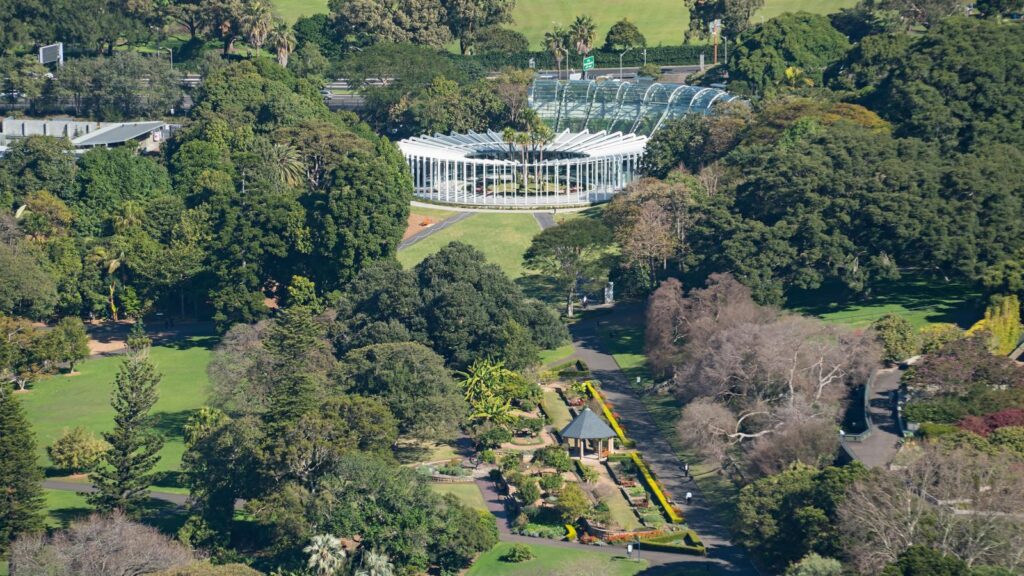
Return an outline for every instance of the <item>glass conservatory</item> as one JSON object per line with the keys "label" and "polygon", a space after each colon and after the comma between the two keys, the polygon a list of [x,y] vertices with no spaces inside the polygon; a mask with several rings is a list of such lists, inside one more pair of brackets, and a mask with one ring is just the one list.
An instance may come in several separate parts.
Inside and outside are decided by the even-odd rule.
{"label": "glass conservatory", "polygon": [[556,132],[552,140],[524,145],[506,142],[499,132],[421,136],[402,140],[398,144],[411,170],[416,196],[426,200],[452,204],[530,209],[587,205],[608,200],[639,176],[638,167],[648,138],[666,121],[691,113],[708,114],[716,103],[733,101],[736,97],[717,89],[649,82],[536,80],[529,90],[529,106]]}

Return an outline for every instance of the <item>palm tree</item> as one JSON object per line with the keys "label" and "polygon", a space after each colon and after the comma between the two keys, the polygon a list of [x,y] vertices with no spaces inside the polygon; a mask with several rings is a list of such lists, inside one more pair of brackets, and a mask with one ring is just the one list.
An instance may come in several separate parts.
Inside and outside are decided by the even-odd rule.
{"label": "palm tree", "polygon": [[287,67],[290,55],[294,50],[296,46],[296,40],[294,32],[290,26],[285,22],[279,19],[275,19],[274,26],[270,32],[269,43],[277,53],[277,61],[281,67]]}
{"label": "palm tree", "polygon": [[591,17],[587,16],[577,16],[569,29],[569,36],[578,54],[584,55],[588,54],[592,50],[596,27]]}
{"label": "palm tree", "polygon": [[280,182],[290,187],[298,187],[303,181],[305,174],[305,166],[300,153],[295,147],[288,144],[278,144],[274,143],[267,151],[266,161],[270,162]]}
{"label": "palm tree", "polygon": [[329,534],[313,536],[309,545],[304,548],[303,552],[309,555],[307,566],[317,576],[335,576],[343,567],[347,554],[343,548],[340,539]]}
{"label": "palm tree", "polygon": [[381,552],[369,551],[363,554],[362,561],[362,567],[356,572],[356,576],[394,576],[395,572],[394,568],[387,554]]}
{"label": "palm tree", "polygon": [[272,20],[272,15],[269,5],[261,0],[257,0],[246,6],[243,18],[247,37],[250,43],[256,50],[257,57],[259,56],[261,47],[265,44],[267,37],[271,30]]}
{"label": "palm tree", "polygon": [[553,30],[545,33],[544,41],[545,47],[555,58],[558,69],[558,75],[561,79],[561,66],[567,42],[567,33],[565,29],[556,24]]}
{"label": "palm tree", "polygon": [[109,249],[103,246],[96,246],[87,257],[87,261],[95,265],[101,266],[105,270],[110,282],[108,289],[108,303],[111,313],[113,321],[118,322],[118,310],[115,298],[117,279],[114,273],[121,267],[124,257],[124,252],[114,248]]}

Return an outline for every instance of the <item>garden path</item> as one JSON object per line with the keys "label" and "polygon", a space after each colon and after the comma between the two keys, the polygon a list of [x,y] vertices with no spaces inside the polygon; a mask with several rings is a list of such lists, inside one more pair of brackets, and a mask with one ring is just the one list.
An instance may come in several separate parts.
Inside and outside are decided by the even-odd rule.
{"label": "garden path", "polygon": [[[605,346],[598,334],[598,320],[616,324],[616,317],[631,313],[618,308],[596,318],[585,318],[570,326],[576,357],[583,360],[589,367],[593,376],[601,382],[601,388],[606,400],[614,406],[628,437],[635,441],[645,460],[665,490],[667,497],[676,502],[676,506],[682,510],[688,526],[698,533],[709,550],[709,558],[728,566],[728,574],[757,575],[758,571],[750,561],[745,550],[732,542],[730,532],[721,516],[702,495],[695,482],[683,474],[683,465],[654,422],[641,400],[637,398],[626,377],[612,356],[605,351]],[[690,506],[682,502],[686,492],[693,492],[694,498]]]}
{"label": "garden path", "polygon": [[862,442],[844,442],[846,449],[858,460],[868,467],[887,467],[898,451],[897,444],[901,437],[893,406],[893,396],[899,387],[902,373],[897,367],[878,371],[872,383],[869,401],[869,411],[871,418],[871,434]]}
{"label": "garden path", "polygon": [[473,215],[473,212],[458,212],[456,215],[424,229],[401,241],[398,246],[399,251],[404,249],[430,236]]}
{"label": "garden path", "polygon": [[[565,541],[559,541],[543,538],[513,534],[508,527],[507,516],[503,502],[505,497],[498,493],[493,482],[480,478],[476,482],[482,494],[488,509],[497,519],[500,541],[577,549],[584,549],[599,554],[610,554],[618,556],[626,556],[625,545],[597,546]],[[722,558],[693,556],[670,553],[644,551],[641,544],[640,556],[648,561],[650,568],[639,573],[643,576],[657,576],[678,574],[684,570],[688,573],[702,569],[709,574],[731,575],[751,573],[737,570]]]}

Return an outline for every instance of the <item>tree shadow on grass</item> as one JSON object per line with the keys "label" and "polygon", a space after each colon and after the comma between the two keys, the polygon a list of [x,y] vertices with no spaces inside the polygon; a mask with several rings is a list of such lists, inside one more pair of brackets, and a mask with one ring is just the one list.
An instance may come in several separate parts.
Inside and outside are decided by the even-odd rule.
{"label": "tree shadow on grass", "polygon": [[60,524],[60,528],[67,528],[72,522],[85,519],[95,511],[89,506],[74,506],[49,510],[48,514],[57,520]]}
{"label": "tree shadow on grass", "polygon": [[[921,273],[904,273],[899,280],[875,282],[868,294],[853,293],[839,282],[830,282],[815,290],[792,289],[787,294],[786,307],[808,315],[849,314],[843,320],[855,321],[860,318],[859,309],[867,307],[878,308],[889,306],[899,306],[908,310],[932,310],[925,318],[929,322],[935,323],[939,322],[954,323],[966,329],[977,320],[984,306],[979,289],[964,282],[948,280],[940,276],[934,276]],[[879,315],[877,311],[864,310],[863,318],[869,320]]]}
{"label": "tree shadow on grass", "polygon": [[152,499],[147,500],[143,507],[140,518],[141,522],[156,528],[164,534],[172,536],[177,534],[187,519],[187,509],[169,502],[150,498]]}
{"label": "tree shadow on grass", "polygon": [[536,299],[553,305],[564,306],[564,296],[553,280],[549,277],[539,274],[523,275],[515,280],[515,282],[527,297]]}
{"label": "tree shadow on grass", "polygon": [[202,335],[200,336],[191,336],[183,338],[178,338],[154,339],[154,345],[177,350],[187,350],[199,348],[209,350],[213,350],[220,340],[216,335]]}
{"label": "tree shadow on grass", "polygon": [[148,423],[150,427],[166,437],[180,438],[184,436],[184,426],[188,420],[197,410],[184,410],[176,412],[159,412],[152,415],[149,419]]}

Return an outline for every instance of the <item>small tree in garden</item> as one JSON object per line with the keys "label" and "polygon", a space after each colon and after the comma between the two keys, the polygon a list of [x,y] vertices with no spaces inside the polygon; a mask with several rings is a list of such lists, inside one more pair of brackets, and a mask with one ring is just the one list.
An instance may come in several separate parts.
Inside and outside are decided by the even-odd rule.
{"label": "small tree in garden", "polygon": [[518,492],[524,505],[530,505],[537,501],[541,496],[541,492],[536,480],[534,478],[527,476],[523,476],[517,485]]}
{"label": "small tree in garden", "polygon": [[347,554],[342,546],[339,538],[329,534],[313,536],[310,542],[302,551],[308,555],[307,568],[317,576],[332,576],[340,572],[345,562]]}
{"label": "small tree in garden", "polygon": [[625,18],[612,25],[607,34],[604,45],[604,50],[608,50],[621,51],[641,47],[646,45],[646,39],[634,23]]}
{"label": "small tree in garden", "polygon": [[541,488],[547,493],[556,493],[561,489],[564,483],[564,480],[560,474],[547,474],[542,476],[539,482]]}
{"label": "small tree in garden", "polygon": [[545,465],[550,466],[561,472],[566,472],[572,468],[572,461],[565,448],[561,446],[552,445],[536,451],[534,455],[535,460]]}
{"label": "small tree in garden", "polygon": [[53,331],[58,341],[55,359],[60,362],[67,362],[69,366],[69,371],[74,372],[75,364],[89,356],[88,337],[83,323],[79,318],[71,317],[65,317],[58,322]]}
{"label": "small tree in garden", "polygon": [[73,473],[80,473],[92,470],[102,457],[109,445],[86,428],[80,426],[65,431],[48,449],[48,453],[55,467]]}
{"label": "small tree in garden", "polygon": [[918,351],[918,340],[911,323],[904,318],[895,314],[887,314],[874,322],[872,326],[884,348],[884,354],[885,360],[896,362],[913,356]]}
{"label": "small tree in garden", "polygon": [[579,485],[575,483],[566,483],[558,497],[557,508],[562,517],[565,522],[571,523],[586,515],[590,510],[591,506],[590,501]]}

